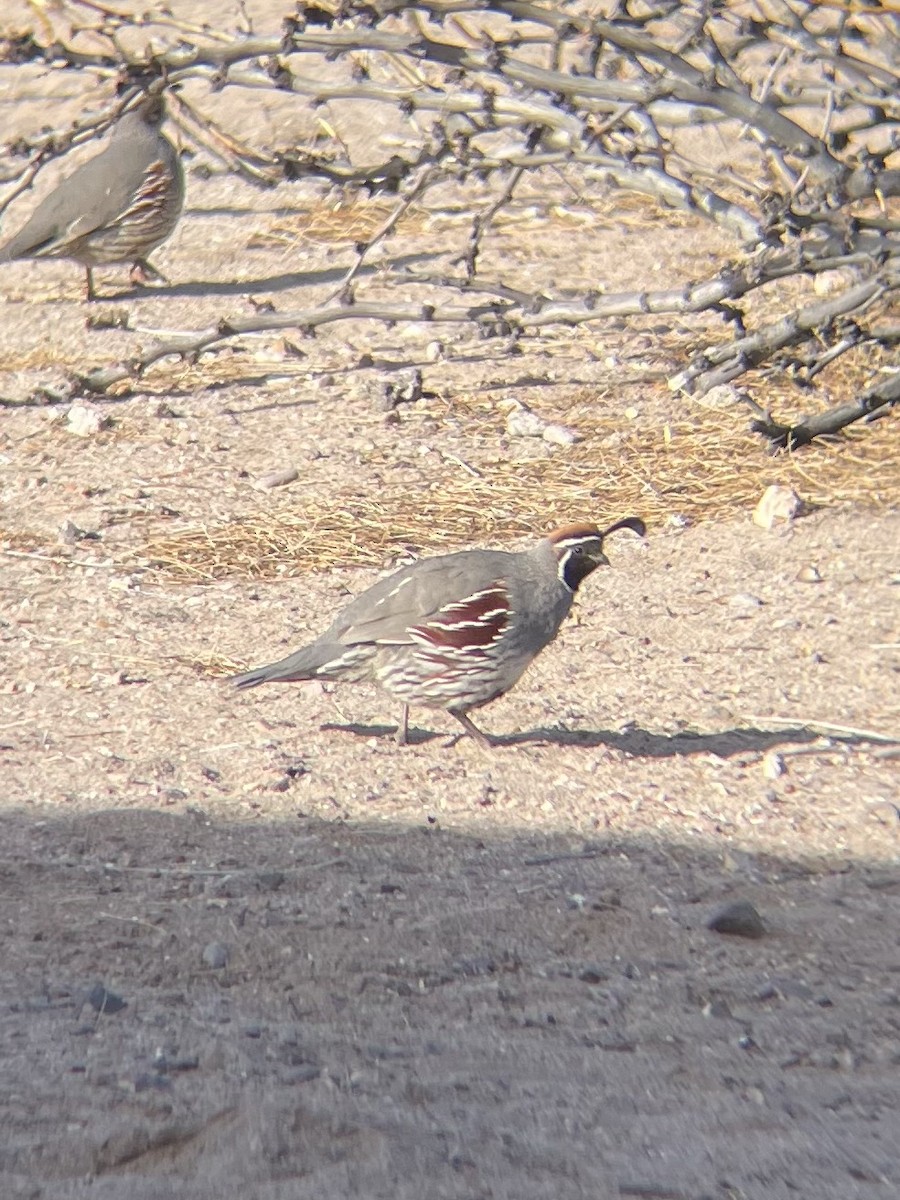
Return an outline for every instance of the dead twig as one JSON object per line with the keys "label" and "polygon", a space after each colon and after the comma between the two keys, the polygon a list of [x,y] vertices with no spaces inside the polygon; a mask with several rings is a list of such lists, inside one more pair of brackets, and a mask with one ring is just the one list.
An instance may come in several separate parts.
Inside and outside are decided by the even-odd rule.
{"label": "dead twig", "polygon": [[825,734],[837,734],[865,741],[879,742],[894,745],[900,745],[900,736],[888,734],[857,727],[831,722],[817,718],[807,718],[802,716],[790,717],[750,715],[743,719],[760,726],[771,725],[797,726]]}

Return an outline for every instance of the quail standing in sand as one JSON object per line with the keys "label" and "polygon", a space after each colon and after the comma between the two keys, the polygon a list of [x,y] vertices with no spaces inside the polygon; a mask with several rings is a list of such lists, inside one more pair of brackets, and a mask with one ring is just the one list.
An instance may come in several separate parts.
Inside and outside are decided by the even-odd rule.
{"label": "quail standing in sand", "polygon": [[27,258],[71,258],[86,267],[88,301],[97,299],[91,270],[100,264],[132,262],[131,282],[161,276],[148,260],[149,254],[171,235],[180,217],[184,199],[184,176],[178,153],[160,129],[165,117],[165,102],[161,94],[150,94],[118,121],[107,148],[67,176],[39,206],[25,226],[0,248],[0,263]]}
{"label": "quail standing in sand", "polygon": [[574,524],[559,528],[527,550],[519,553],[478,549],[418,560],[376,583],[345,607],[322,637],[283,660],[233,678],[241,690],[269,682],[292,682],[315,679],[356,682],[373,681],[405,703],[398,741],[407,741],[409,704],[447,710],[481,745],[492,746],[492,740],[475,726],[467,714],[503,695],[515,684],[540,651],[553,640],[572,605],[577,587],[599,566],[609,564],[603,549],[605,537],[624,527],[644,537],[644,522],[631,516],[602,531],[590,524]]}

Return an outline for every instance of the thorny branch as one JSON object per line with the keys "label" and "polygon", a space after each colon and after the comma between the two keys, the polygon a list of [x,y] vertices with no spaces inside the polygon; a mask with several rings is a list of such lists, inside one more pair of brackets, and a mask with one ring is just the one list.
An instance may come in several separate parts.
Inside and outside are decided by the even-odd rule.
{"label": "thorny branch", "polygon": [[[290,147],[243,147],[180,100],[173,107],[176,119],[222,162],[261,186],[282,181],[398,194],[392,216],[357,251],[334,299],[317,309],[222,319],[213,327],[164,338],[132,360],[73,380],[73,389],[103,392],[138,377],[165,356],[210,353],[240,335],[352,319],[461,322],[514,337],[608,318],[660,314],[706,313],[732,322],[733,337],[701,351],[670,382],[679,390],[699,393],[758,369],[800,371],[806,385],[839,357],[898,343],[888,314],[897,301],[900,222],[890,202],[900,195],[900,78],[895,53],[900,27],[893,4],[733,3],[610,0],[606,5],[512,0],[303,0],[286,9],[280,36],[261,36],[251,28],[215,31],[179,19],[163,6],[142,16],[154,40],[122,36],[139,28],[128,16],[97,0],[65,0],[0,45],[0,60],[133,81],[204,85],[210,89],[274,90],[320,108],[345,99],[392,107],[407,118],[408,147],[368,164]],[[555,296],[522,291],[483,266],[482,248],[492,222],[525,185],[562,175],[578,190],[630,191],[712,222],[736,242],[732,263],[709,279],[685,280],[663,291],[573,296],[562,280]],[[387,278],[403,290],[404,304],[367,297],[362,267],[373,249],[424,194],[449,181],[477,195],[467,239],[448,250],[448,270],[425,275],[396,270]],[[855,399],[824,415],[785,425],[760,410],[753,427],[776,445],[797,445],[896,403],[897,373],[888,370]],[[778,280],[840,269],[846,274],[843,292],[748,327],[743,298]],[[85,137],[79,128],[7,147],[13,168],[0,211],[27,187],[48,160]],[[712,129],[741,150],[726,166],[700,161],[696,140]],[[458,303],[459,298],[481,294],[483,303]]]}

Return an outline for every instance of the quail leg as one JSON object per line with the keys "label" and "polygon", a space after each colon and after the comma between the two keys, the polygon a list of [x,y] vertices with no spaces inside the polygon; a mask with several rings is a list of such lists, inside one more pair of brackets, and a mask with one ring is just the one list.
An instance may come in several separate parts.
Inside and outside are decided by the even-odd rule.
{"label": "quail leg", "polygon": [[161,272],[146,258],[138,258],[134,262],[129,275],[130,282],[137,286],[147,286],[151,284],[169,284],[167,277]]}
{"label": "quail leg", "polygon": [[494,741],[486,734],[477,728],[471,720],[463,713],[458,711],[450,713],[463,727],[468,734],[484,749],[493,749],[495,745]]}
{"label": "quail leg", "polygon": [[404,745],[408,744],[409,723],[409,706],[404,704],[401,721],[396,732],[396,740],[399,745]]}

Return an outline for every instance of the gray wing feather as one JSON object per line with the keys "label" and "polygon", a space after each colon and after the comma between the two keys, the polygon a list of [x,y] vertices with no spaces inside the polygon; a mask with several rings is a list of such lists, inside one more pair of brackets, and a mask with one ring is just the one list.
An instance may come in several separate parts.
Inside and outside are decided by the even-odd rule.
{"label": "gray wing feather", "polygon": [[349,646],[365,643],[408,644],[414,640],[409,633],[410,628],[428,621],[447,605],[459,602],[502,578],[508,570],[510,555],[501,551],[463,552],[421,560],[380,581],[363,593],[344,610],[323,639],[337,641]]}

